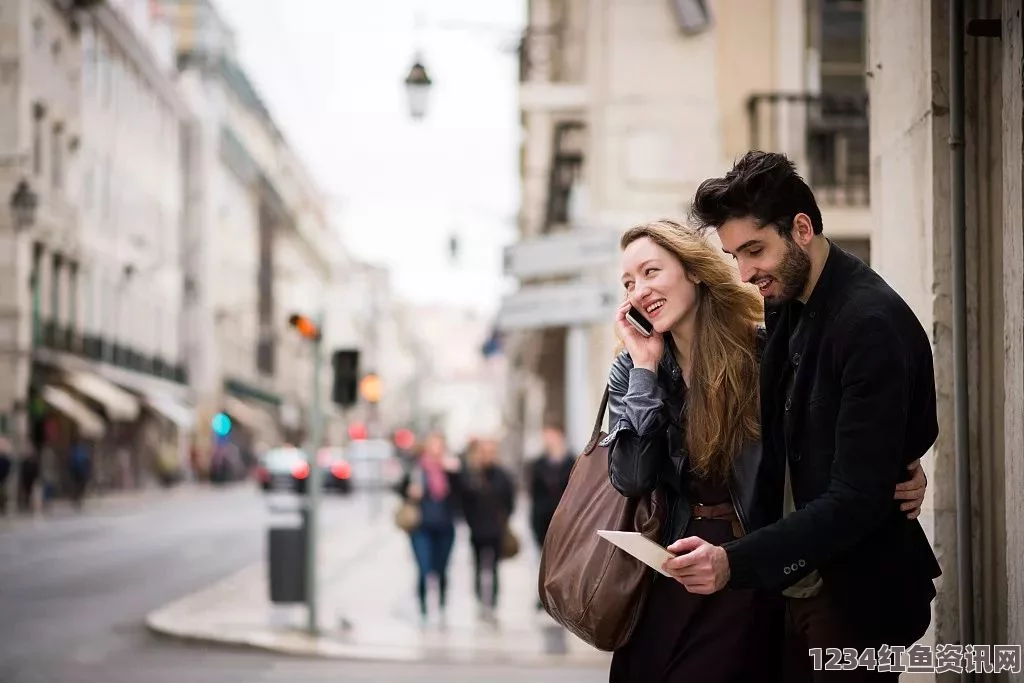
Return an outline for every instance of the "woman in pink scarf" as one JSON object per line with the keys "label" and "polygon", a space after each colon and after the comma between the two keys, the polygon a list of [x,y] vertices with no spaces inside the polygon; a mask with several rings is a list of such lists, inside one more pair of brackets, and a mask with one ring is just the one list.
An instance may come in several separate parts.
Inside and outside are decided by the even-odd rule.
{"label": "woman in pink scarf", "polygon": [[444,626],[447,589],[447,570],[455,537],[455,519],[457,504],[459,461],[448,456],[444,436],[433,432],[425,439],[418,461],[406,475],[399,487],[401,495],[408,501],[417,503],[420,509],[420,522],[417,528],[410,532],[411,542],[418,569],[417,589],[422,624],[426,624],[428,620],[427,594],[429,577],[434,576],[437,582],[439,622]]}

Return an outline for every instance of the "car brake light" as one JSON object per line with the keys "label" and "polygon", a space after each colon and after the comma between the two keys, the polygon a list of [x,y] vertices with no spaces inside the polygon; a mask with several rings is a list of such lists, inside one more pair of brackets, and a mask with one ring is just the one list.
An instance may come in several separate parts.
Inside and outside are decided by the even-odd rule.
{"label": "car brake light", "polygon": [[293,464],[291,469],[293,476],[297,479],[303,480],[307,478],[309,474],[309,466],[307,462],[303,461],[298,461]]}
{"label": "car brake light", "polygon": [[335,461],[331,467],[331,472],[336,478],[345,480],[350,478],[351,474],[351,467],[346,461]]}

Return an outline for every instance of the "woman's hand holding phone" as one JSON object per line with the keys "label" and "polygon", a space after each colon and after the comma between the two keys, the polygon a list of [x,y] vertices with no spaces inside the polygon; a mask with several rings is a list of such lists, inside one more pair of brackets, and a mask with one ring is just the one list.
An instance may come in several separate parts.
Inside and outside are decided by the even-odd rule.
{"label": "woman's hand holding phone", "polygon": [[620,335],[635,367],[644,368],[656,373],[664,348],[664,343],[662,335],[656,332],[649,337],[643,335],[626,319],[626,315],[632,306],[628,300],[617,309],[616,322]]}

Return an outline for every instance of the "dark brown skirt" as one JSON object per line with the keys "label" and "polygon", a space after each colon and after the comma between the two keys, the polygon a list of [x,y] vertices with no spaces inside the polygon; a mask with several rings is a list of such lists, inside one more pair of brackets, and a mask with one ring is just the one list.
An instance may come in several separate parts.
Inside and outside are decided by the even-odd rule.
{"label": "dark brown skirt", "polygon": [[[614,653],[610,671],[610,683],[774,683],[780,676],[783,647],[783,603],[781,597],[765,595],[755,591],[726,589],[708,596],[692,595],[676,580],[657,574],[650,590],[639,622],[628,644]],[[720,544],[733,538],[728,520],[693,520],[686,534]]]}

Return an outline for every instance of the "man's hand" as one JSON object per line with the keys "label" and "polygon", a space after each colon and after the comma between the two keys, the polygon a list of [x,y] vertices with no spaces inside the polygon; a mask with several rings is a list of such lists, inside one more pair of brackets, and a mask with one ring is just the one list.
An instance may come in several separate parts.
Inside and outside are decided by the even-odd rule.
{"label": "man's hand", "polygon": [[920,515],[927,485],[927,479],[919,458],[908,465],[907,469],[914,473],[911,480],[897,484],[894,499],[906,501],[900,504],[900,510],[907,513],[907,518],[911,520],[915,519]]}
{"label": "man's hand", "polygon": [[679,556],[666,561],[662,567],[686,588],[689,593],[706,595],[714,593],[725,587],[730,577],[730,571],[727,554],[723,548],[709,543],[698,537],[686,537],[675,542],[666,549]]}

